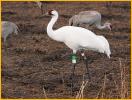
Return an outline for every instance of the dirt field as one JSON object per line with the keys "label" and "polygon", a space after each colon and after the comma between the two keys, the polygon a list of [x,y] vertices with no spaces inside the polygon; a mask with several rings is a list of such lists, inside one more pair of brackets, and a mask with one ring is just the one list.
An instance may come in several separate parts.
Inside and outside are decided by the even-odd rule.
{"label": "dirt field", "polygon": [[[75,98],[79,90],[82,83],[82,78],[86,70],[84,62],[81,60],[79,60],[75,71],[74,90],[74,96],[71,95],[71,81],[70,77],[71,73],[72,65],[70,58],[72,51],[63,44],[53,40],[48,37],[46,30],[47,25],[51,18],[49,17],[41,17],[41,13],[40,10],[34,2],[2,2],[2,21],[11,21],[15,23],[19,26],[20,30],[19,35],[10,35],[7,42],[7,48],[5,49],[2,43],[2,98],[46,98],[45,94],[46,92],[47,98]],[[68,25],[68,21],[70,17],[80,12],[80,11],[93,10],[99,11],[102,15],[102,23],[107,21],[112,23],[112,31],[106,30],[99,30],[94,27],[90,27],[89,29],[93,31],[99,35],[104,35],[109,41],[112,54],[110,59],[107,58],[106,55],[97,53],[92,51],[86,51],[87,57],[88,55],[89,64],[88,64],[90,72],[91,80],[86,86],[84,90],[84,94],[83,98],[130,98],[130,31],[130,2],[114,2],[110,3],[102,2],[46,2],[48,8],[44,7],[44,11],[46,12],[51,9],[54,9],[58,11],[60,15],[58,20],[54,27],[56,29],[64,25]],[[88,28],[86,25],[82,25],[82,27]]]}

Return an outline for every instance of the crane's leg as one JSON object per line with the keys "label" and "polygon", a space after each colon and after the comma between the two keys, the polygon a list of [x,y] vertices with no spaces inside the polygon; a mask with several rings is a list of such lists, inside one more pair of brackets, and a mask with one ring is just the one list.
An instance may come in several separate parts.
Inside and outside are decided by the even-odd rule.
{"label": "crane's leg", "polygon": [[73,65],[71,77],[72,80],[71,85],[71,94],[73,95],[74,90],[73,92],[74,83],[73,85],[74,81],[74,79],[75,73],[74,75],[76,65],[76,61],[77,59],[76,54],[72,54],[71,58],[72,60]]}
{"label": "crane's leg", "polygon": [[41,13],[43,16],[43,4],[41,7]]}
{"label": "crane's leg", "polygon": [[85,60],[87,73],[86,74],[86,78],[87,78],[90,80],[88,81],[92,80],[90,78],[90,72],[88,66],[88,60],[86,56]]}
{"label": "crane's leg", "polygon": [[80,59],[81,61],[84,60],[84,50],[80,50]]}
{"label": "crane's leg", "polygon": [[82,55],[86,65],[86,77],[84,78],[88,78],[90,81],[90,76],[89,71],[90,73],[88,66],[88,60],[85,54],[83,53],[80,54]]}
{"label": "crane's leg", "polygon": [[71,79],[72,77],[71,88],[71,92],[72,96],[73,94],[74,90],[73,92],[74,84],[74,79],[75,73],[74,75],[76,64],[73,64],[72,72]]}

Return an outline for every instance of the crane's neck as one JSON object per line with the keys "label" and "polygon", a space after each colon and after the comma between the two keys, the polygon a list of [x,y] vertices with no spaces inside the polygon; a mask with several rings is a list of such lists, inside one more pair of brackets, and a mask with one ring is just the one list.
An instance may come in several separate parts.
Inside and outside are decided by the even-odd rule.
{"label": "crane's neck", "polygon": [[58,18],[58,14],[57,14],[53,16],[52,17],[52,18],[49,23],[47,27],[47,32],[48,36],[54,40],[58,41],[62,41],[59,39],[61,39],[59,35],[56,33],[55,32],[53,29],[53,25],[54,25]]}
{"label": "crane's neck", "polygon": [[54,25],[58,18],[58,15],[54,15],[56,16],[52,16],[52,17],[49,23],[48,22],[47,31],[48,35],[55,30],[53,30],[53,25]]}
{"label": "crane's neck", "polygon": [[98,25],[96,25],[98,29],[105,29],[106,27],[106,25],[96,24]]}

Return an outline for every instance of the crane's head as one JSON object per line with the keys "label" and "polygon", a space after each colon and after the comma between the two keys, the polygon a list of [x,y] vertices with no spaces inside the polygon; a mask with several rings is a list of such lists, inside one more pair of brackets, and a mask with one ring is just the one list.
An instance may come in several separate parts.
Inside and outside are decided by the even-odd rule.
{"label": "crane's head", "polygon": [[46,15],[53,16],[57,16],[58,14],[59,13],[55,10],[49,10],[46,14]]}
{"label": "crane's head", "polygon": [[108,22],[107,21],[104,25],[111,31],[112,29],[112,24]]}

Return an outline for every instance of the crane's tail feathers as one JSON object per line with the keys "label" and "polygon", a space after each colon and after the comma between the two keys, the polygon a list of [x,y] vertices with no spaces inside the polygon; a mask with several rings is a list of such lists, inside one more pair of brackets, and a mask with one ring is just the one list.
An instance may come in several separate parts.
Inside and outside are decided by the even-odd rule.
{"label": "crane's tail feathers", "polygon": [[111,52],[109,48],[105,53],[106,53],[107,57],[110,59]]}
{"label": "crane's tail feathers", "polygon": [[110,47],[110,46],[107,40],[104,36],[98,36],[102,41],[102,42],[104,45],[104,52],[108,57],[109,59],[111,54]]}

